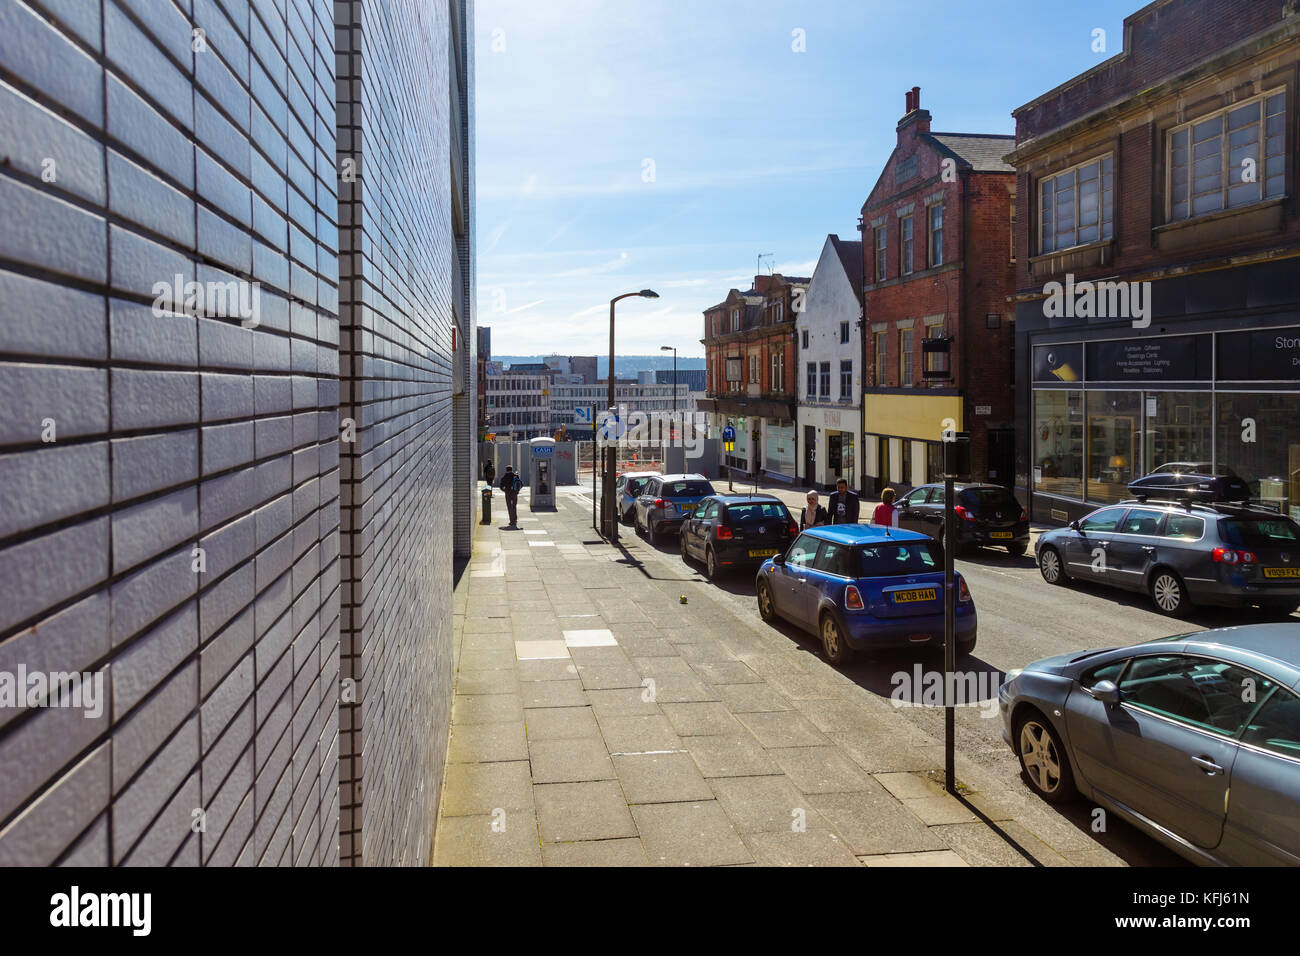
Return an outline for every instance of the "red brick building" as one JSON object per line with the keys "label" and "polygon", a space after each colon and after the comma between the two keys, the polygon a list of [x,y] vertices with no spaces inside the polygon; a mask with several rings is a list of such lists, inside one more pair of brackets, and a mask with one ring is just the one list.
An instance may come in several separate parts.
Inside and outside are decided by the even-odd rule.
{"label": "red brick building", "polygon": [[756,275],[750,290],[731,290],[723,301],[703,311],[707,398],[700,401],[699,408],[710,415],[711,434],[718,435],[729,422],[736,430],[735,448],[724,460],[734,470],[794,482],[797,473],[795,309],[801,309],[809,278],[774,275]]}
{"label": "red brick building", "polygon": [[1065,521],[1127,496],[1128,481],[1175,461],[1233,470],[1247,480],[1256,499],[1295,517],[1300,515],[1300,155],[1297,143],[1300,61],[1300,7],[1292,0],[1226,4],[1199,0],[1156,0],[1125,18],[1122,52],[1015,110],[1016,146],[1007,158],[1017,168],[1016,286],[1018,481],[1028,486],[1031,512],[1041,520]]}
{"label": "red brick building", "polygon": [[[1013,287],[1011,224],[1015,208],[1015,172],[1001,157],[1014,146],[1012,136],[931,132],[931,114],[920,107],[920,89],[905,93],[906,112],[897,125],[897,144],[860,213],[864,268],[864,489],[872,495],[887,485],[902,489],[941,476],[943,431],[949,428],[971,432],[972,478],[1010,484],[1014,464],[1013,335],[1006,300]],[[949,378],[926,378],[922,343],[928,338],[948,339]]]}

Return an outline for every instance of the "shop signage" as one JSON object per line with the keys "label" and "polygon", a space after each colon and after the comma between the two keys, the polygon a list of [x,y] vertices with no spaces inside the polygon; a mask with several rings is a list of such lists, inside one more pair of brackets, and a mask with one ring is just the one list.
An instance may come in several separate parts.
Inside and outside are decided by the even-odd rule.
{"label": "shop signage", "polygon": [[1238,381],[1300,381],[1300,326],[1229,333],[1221,333],[1218,337],[1218,357],[1217,376],[1219,380]]}
{"label": "shop signage", "polygon": [[1195,336],[1173,336],[1093,342],[1087,344],[1087,380],[1100,382],[1148,382],[1209,380],[1211,376],[1211,341],[1209,335]]}
{"label": "shop signage", "polygon": [[832,426],[836,428],[840,427],[840,412],[837,410],[833,411],[829,410],[824,410],[823,415],[823,424],[827,426]]}
{"label": "shop signage", "polygon": [[1083,346],[1078,343],[1066,343],[1034,347],[1033,353],[1033,382],[1076,382],[1082,380],[1083,368]]}
{"label": "shop signage", "polygon": [[978,416],[986,416],[991,414],[991,405],[975,405],[975,414]]}

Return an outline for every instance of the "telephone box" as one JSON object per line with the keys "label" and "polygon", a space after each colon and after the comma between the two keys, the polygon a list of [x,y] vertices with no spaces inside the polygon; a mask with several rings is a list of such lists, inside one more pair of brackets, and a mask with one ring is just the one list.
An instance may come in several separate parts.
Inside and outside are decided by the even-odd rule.
{"label": "telephone box", "polygon": [[539,437],[530,440],[530,511],[555,510],[555,440],[547,437]]}

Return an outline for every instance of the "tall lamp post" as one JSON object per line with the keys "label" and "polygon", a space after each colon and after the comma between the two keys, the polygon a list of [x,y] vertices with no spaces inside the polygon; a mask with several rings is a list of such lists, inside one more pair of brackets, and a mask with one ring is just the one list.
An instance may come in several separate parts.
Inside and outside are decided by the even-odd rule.
{"label": "tall lamp post", "polygon": [[673,412],[677,412],[677,348],[672,346],[661,346],[661,351],[673,351]]}
{"label": "tall lamp post", "polygon": [[[605,472],[603,486],[603,510],[606,538],[611,543],[616,543],[618,538],[618,511],[614,493],[617,463],[617,443],[607,443],[605,459]],[[615,408],[615,304],[622,299],[637,296],[649,298],[658,298],[658,293],[648,289],[644,289],[637,292],[626,293],[610,299],[609,326],[608,405],[611,415]],[[605,420],[608,428],[609,419]]]}

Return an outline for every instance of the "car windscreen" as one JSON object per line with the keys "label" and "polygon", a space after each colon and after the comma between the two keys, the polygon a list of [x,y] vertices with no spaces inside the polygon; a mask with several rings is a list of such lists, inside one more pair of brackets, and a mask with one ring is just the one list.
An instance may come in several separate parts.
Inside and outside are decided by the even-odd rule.
{"label": "car windscreen", "polygon": [[647,478],[629,478],[626,484],[626,493],[630,495],[639,495],[649,479]]}
{"label": "car windscreen", "polygon": [[1019,512],[1020,508],[1019,502],[1009,490],[1002,488],[968,488],[961,491],[957,496],[958,503],[982,513],[988,511],[1002,511],[1014,514]]}
{"label": "car windscreen", "polygon": [[928,541],[908,541],[865,546],[859,550],[859,577],[890,577],[937,571],[943,569]]}
{"label": "car windscreen", "polygon": [[710,484],[705,481],[680,480],[664,482],[660,496],[673,498],[682,497],[703,497],[713,494],[713,490]]}
{"label": "car windscreen", "polygon": [[1295,546],[1300,542],[1300,526],[1290,519],[1282,516],[1274,518],[1241,516],[1222,519],[1220,529],[1225,541],[1230,545],[1247,548]]}
{"label": "car windscreen", "polygon": [[788,514],[783,504],[776,502],[760,502],[758,503],[736,504],[727,506],[727,516],[730,524],[740,526],[755,525],[765,522],[782,521],[787,520]]}

